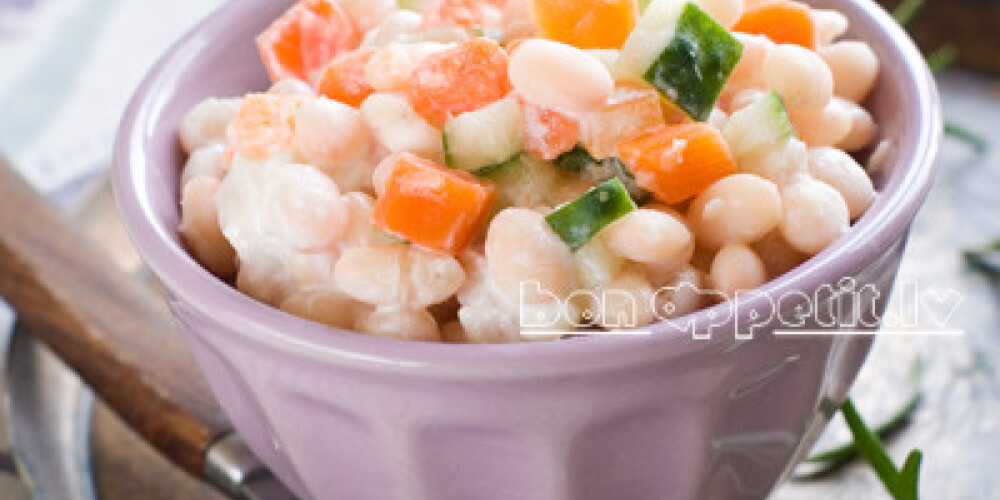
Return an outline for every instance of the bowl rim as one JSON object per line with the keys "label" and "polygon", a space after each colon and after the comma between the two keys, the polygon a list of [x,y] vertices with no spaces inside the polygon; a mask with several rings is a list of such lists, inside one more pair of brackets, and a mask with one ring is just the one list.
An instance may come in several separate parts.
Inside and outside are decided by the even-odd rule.
{"label": "bowl rim", "polygon": [[[604,336],[565,339],[555,342],[480,345],[408,342],[362,335],[302,319],[255,301],[207,272],[188,255],[154,213],[145,190],[148,159],[144,148],[147,130],[164,79],[186,60],[205,32],[222,33],[231,21],[259,10],[258,1],[228,2],[177,41],[149,72],[134,95],[122,119],[116,139],[112,174],[115,196],[124,223],[140,255],[171,296],[172,305],[186,307],[217,323],[220,329],[275,348],[291,350],[305,356],[337,360],[360,367],[453,374],[495,376],[498,368],[509,375],[548,374],[612,365],[642,357],[680,356],[731,344],[734,340],[718,334],[709,341],[693,341],[688,331],[677,326],[678,321],[699,330],[715,324],[713,317],[725,313],[727,303],[701,310],[673,323],[660,322],[644,328],[652,333],[647,336]],[[872,44],[883,44],[904,68],[907,79],[897,85],[911,84],[918,109],[918,127],[910,132],[916,135],[913,150],[898,150],[898,165],[868,213],[830,247],[783,276],[768,282],[734,312],[740,318],[768,307],[764,295],[776,296],[797,290],[811,292],[825,283],[833,283],[879,258],[904,235],[930,190],[942,126],[940,103],[933,78],[921,54],[906,33],[877,3],[866,0],[841,0],[878,27]]]}

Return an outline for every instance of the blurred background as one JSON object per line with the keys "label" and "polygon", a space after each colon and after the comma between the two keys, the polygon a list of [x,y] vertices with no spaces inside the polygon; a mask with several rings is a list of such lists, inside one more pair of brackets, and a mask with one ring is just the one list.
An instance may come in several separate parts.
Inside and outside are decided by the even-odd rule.
{"label": "blurred background", "polygon": [[[918,1],[910,0],[899,10],[938,72],[950,132],[941,153],[938,183],[915,228],[900,277],[962,294],[962,303],[948,325],[966,332],[958,338],[881,338],[853,395],[870,424],[900,421],[888,447],[898,463],[911,448],[923,449],[922,494],[931,499],[1000,499],[1000,476],[995,472],[1000,441],[1000,383],[996,369],[1000,359],[1000,261],[992,251],[969,254],[1000,238],[1000,219],[997,215],[1000,169],[1000,0],[928,0],[921,10]],[[179,36],[218,5],[222,0],[0,0],[0,154],[64,211],[79,217],[109,209],[106,179],[114,133],[128,99],[152,63]],[[2,353],[4,410],[0,419],[0,500],[40,499],[205,499],[222,498],[173,469],[142,444],[68,374],[49,368],[59,365],[37,347],[16,347],[10,354]],[[887,498],[871,470],[859,462],[833,469],[822,462],[799,475],[820,470],[817,478],[795,480],[775,493],[774,499]],[[56,429],[11,424],[19,403],[40,405],[54,410]],[[849,435],[837,419],[819,446],[833,448]],[[0,305],[0,347],[4,347],[15,322],[11,313]],[[896,294],[897,311],[929,306]],[[73,491],[45,487],[56,483]],[[28,366],[21,372],[9,366]]]}

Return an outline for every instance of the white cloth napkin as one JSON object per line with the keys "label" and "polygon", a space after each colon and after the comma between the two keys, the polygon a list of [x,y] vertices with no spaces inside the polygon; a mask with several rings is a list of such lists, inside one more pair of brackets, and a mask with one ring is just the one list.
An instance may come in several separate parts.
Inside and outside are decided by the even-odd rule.
{"label": "white cloth napkin", "polygon": [[[223,2],[219,0],[0,0],[0,152],[36,187],[62,207],[72,206],[85,187],[106,172],[109,166],[114,135],[121,115],[132,93],[153,63],[181,34]],[[10,309],[0,301],[0,331],[7,331],[14,320]]]}

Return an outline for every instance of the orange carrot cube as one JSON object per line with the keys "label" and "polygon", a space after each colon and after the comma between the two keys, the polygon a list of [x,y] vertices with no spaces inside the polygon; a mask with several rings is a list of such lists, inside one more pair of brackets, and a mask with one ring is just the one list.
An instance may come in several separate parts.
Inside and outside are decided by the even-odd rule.
{"label": "orange carrot cube", "polygon": [[361,33],[355,23],[336,2],[329,0],[300,0],[257,37],[257,43],[262,59],[271,78],[275,82],[287,78],[294,78],[309,82],[316,73],[343,51],[356,47],[360,41]]}
{"label": "orange carrot cube", "polygon": [[396,158],[386,181],[384,194],[378,199],[372,213],[372,221],[376,226],[389,233],[423,247],[451,254],[457,253],[466,247],[478,233],[489,214],[497,192],[493,186],[464,172],[444,168],[430,161],[408,153],[403,153]]}
{"label": "orange carrot cube", "polygon": [[409,101],[416,112],[433,125],[439,128],[449,119],[462,113],[477,110],[508,95],[512,88],[507,76],[508,56],[496,42],[483,38],[473,38],[455,47],[426,57],[413,72],[408,93]]}
{"label": "orange carrot cube", "polygon": [[541,107],[521,99],[524,119],[524,136],[526,149],[535,156],[544,160],[551,161],[576,146],[580,139],[581,129],[579,121],[552,109]]}
{"label": "orange carrot cube", "polygon": [[590,113],[583,121],[582,145],[597,159],[605,159],[615,155],[618,143],[646,131],[665,124],[661,103],[662,95],[653,87],[645,83],[629,80],[617,81],[614,91],[604,105]]}
{"label": "orange carrot cube", "polygon": [[372,93],[373,89],[368,82],[365,67],[374,54],[374,49],[366,49],[347,53],[339,57],[329,64],[322,70],[317,87],[317,91],[319,95],[335,100],[356,108]]}
{"label": "orange carrot cube", "polygon": [[795,44],[810,49],[815,49],[815,25],[808,6],[801,3],[789,0],[766,0],[748,6],[741,18],[733,28],[733,31],[757,35],[763,35],[775,43]]}
{"label": "orange carrot cube", "polygon": [[581,48],[620,48],[635,26],[638,16],[637,0],[534,0],[534,9],[535,17],[545,37]]}
{"label": "orange carrot cube", "polygon": [[289,150],[293,147],[295,136],[295,116],[304,98],[300,96],[265,94],[249,94],[244,99],[234,119],[227,129],[227,139],[230,155],[239,154],[250,159],[264,159],[273,154]]}
{"label": "orange carrot cube", "polygon": [[681,203],[696,196],[719,179],[737,173],[737,166],[721,133],[712,126],[701,123],[685,124],[659,127],[619,144],[618,151],[622,160],[635,177],[638,185],[651,192],[658,201],[669,204]]}
{"label": "orange carrot cube", "polygon": [[423,27],[433,27],[445,25],[453,25],[468,28],[481,28],[486,25],[490,17],[499,18],[501,12],[495,2],[484,0],[438,0],[424,9]]}

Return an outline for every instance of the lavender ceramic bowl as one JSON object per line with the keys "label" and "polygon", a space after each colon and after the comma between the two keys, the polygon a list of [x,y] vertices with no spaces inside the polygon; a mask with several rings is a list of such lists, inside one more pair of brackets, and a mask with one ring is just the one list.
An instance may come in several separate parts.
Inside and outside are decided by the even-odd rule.
{"label": "lavender ceramic bowl", "polygon": [[[687,324],[700,332],[715,331],[711,340],[695,340],[676,324],[658,324],[649,337],[576,339],[531,345],[476,346],[405,343],[334,330],[258,304],[213,277],[188,256],[178,241],[178,173],[183,159],[175,138],[179,120],[186,109],[207,96],[239,95],[267,84],[252,41],[255,34],[288,5],[289,1],[243,0],[229,3],[176,44],[144,81],[123,121],[116,148],[115,189],[124,220],[142,256],[164,286],[172,308],[219,400],[251,448],[302,498],[314,500],[571,500],[758,499],[766,495],[813,441],[845,395],[869,348],[870,340],[856,337],[787,338],[771,335],[780,322],[763,294],[742,302],[731,317],[727,304],[689,316]],[[879,184],[884,193],[847,237],[803,266],[763,288],[773,298],[800,291],[801,300],[784,300],[779,311],[786,313],[822,286],[849,277],[874,285],[881,295],[862,312],[878,316],[883,310],[901,258],[909,226],[930,187],[940,125],[938,100],[932,78],[912,42],[875,3],[865,0],[816,0],[815,5],[839,9],[851,19],[851,36],[871,42],[884,68],[871,107],[885,137],[895,141]],[[754,341],[734,340],[756,313],[759,325]]]}

